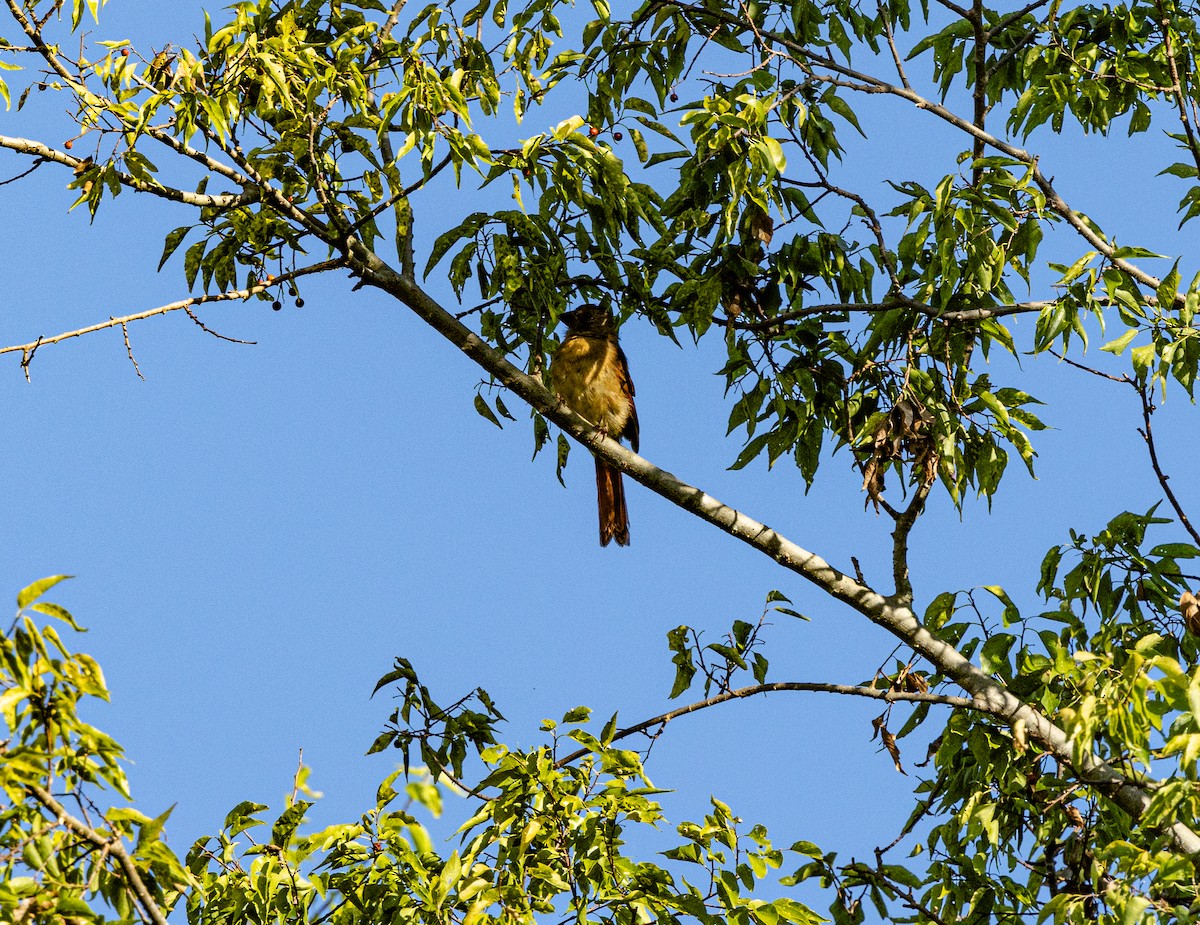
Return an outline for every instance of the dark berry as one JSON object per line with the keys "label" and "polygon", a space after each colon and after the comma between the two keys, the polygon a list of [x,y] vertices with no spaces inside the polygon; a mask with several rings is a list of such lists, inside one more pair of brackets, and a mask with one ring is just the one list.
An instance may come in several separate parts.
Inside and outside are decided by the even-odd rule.
{"label": "dark berry", "polygon": [[618,131],[613,134],[613,139],[620,142],[623,138],[623,133]]}
{"label": "dark berry", "polygon": [[672,92],[669,97],[671,102],[678,102],[679,97],[676,93]]}
{"label": "dark berry", "polygon": [[282,303],[278,300],[272,301],[272,309],[275,311],[280,311],[282,308]]}
{"label": "dark berry", "polygon": [[295,299],[295,304],[297,308],[303,308],[305,304],[304,299],[299,297]]}

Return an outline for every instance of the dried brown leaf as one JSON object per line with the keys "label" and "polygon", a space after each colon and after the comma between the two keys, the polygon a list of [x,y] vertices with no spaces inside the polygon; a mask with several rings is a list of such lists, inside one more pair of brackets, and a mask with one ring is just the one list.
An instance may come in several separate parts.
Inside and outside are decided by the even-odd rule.
{"label": "dried brown leaf", "polygon": [[1189,591],[1184,591],[1180,598],[1179,606],[1186,630],[1191,634],[1200,636],[1200,601]]}
{"label": "dried brown leaf", "polygon": [[900,752],[895,737],[886,726],[886,713],[871,721],[875,732],[872,737],[878,736],[891,757],[897,770],[902,774],[907,775],[902,766],[900,758]]}

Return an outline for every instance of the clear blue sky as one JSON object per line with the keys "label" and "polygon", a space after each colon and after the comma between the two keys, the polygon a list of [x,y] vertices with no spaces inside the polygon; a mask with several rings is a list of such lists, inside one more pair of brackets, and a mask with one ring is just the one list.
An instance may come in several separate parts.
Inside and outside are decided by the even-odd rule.
{"label": "clear blue sky", "polygon": [[[756,620],[770,588],[787,593],[812,622],[777,618],[766,634],[773,680],[866,681],[894,646],[885,635],[738,543],[631,484],[632,547],[597,547],[592,466],[577,449],[562,490],[548,452],[531,463],[532,435],[516,399],[507,402],[520,420],[499,431],[471,409],[481,372],[398,304],[332,276],[304,285],[305,308],[240,302],[204,310],[204,322],[255,347],[215,341],[179,313],[130,327],[131,344],[146,380],[136,377],[118,330],[40,350],[26,384],[16,356],[0,357],[8,541],[0,558],[0,595],[54,572],[79,576],[52,594],[91,629],[77,644],[102,662],[114,699],[90,716],[127,746],[135,795],[149,814],[179,803],[167,834],[179,853],[244,798],[279,806],[302,748],[323,800],[317,821],[352,818],[368,805],[396,755],[362,757],[392,708],[387,696],[367,697],[396,654],[410,658],[434,693],[449,702],[480,684],[508,717],[512,743],[537,743],[537,721],[583,703],[631,722],[666,709],[672,673],[664,636],[681,622],[705,629],[711,642],[736,618]],[[679,721],[657,745],[648,769],[676,822],[699,816],[714,793],[748,820],[765,822],[781,845],[803,838],[860,858],[895,835],[910,810],[914,777],[901,777],[869,738],[877,704],[796,693],[727,706]],[[1036,482],[1015,462],[992,509],[970,500],[960,517],[939,493],[913,539],[918,604],[942,590],[1001,583],[1031,609],[1039,559],[1073,527],[1092,532],[1121,509],[1144,510],[1158,499],[1137,434],[1133,395],[1103,387],[1047,358],[1024,358],[1023,385],[1049,402]],[[869,578],[887,586],[890,523],[864,508],[859,477],[844,454],[829,461],[810,493],[787,465],[727,472],[741,445],[726,437],[718,345],[679,349],[633,324],[623,334],[638,392],[643,455],[846,569],[856,555]],[[104,206],[94,224],[70,206],[67,171],[50,166],[0,190],[0,347],[176,300],[186,295],[178,258],[155,275],[164,233],[191,220],[187,208],[125,194]],[[1070,138],[1048,144],[1042,166],[1070,200],[1128,243],[1195,253],[1195,229],[1173,237],[1177,181],[1153,176],[1164,165],[1141,153],[1158,135],[1131,143]],[[888,170],[936,171],[963,144],[930,119],[928,136],[889,134],[897,105],[870,101],[860,111],[871,142],[857,144],[839,179],[887,202],[880,177]],[[96,37],[133,39],[143,50],[203,32],[200,4],[111,1]],[[1185,469],[1194,454],[1192,407],[1176,393],[1156,423],[1177,490],[1195,500]],[[24,113],[0,113],[0,133],[63,141],[62,101],[36,94]],[[480,203],[470,186],[416,203],[425,248],[452,209],[468,212]],[[0,151],[0,181],[26,169],[22,158]],[[448,305],[453,297],[434,271],[429,290]],[[909,746],[906,765],[925,757]]]}

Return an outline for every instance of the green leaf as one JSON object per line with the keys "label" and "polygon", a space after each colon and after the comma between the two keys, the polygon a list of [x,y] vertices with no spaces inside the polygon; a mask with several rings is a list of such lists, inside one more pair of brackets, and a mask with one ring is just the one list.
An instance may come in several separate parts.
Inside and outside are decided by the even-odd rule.
{"label": "green leaf", "polygon": [[178,247],[193,226],[182,226],[171,231],[166,237],[163,252],[156,271],[160,271],[170,257]]}
{"label": "green leaf", "polygon": [[227,815],[224,822],[224,827],[231,835],[235,835],[249,828],[265,824],[262,820],[254,819],[253,816],[270,808],[265,805],[249,801],[243,801],[233,808]]}
{"label": "green leaf", "polygon": [[1002,587],[994,585],[992,586],[983,586],[983,590],[985,590],[992,594],[1004,604],[1004,610],[1002,619],[1005,626],[1010,626],[1020,621],[1020,614],[1018,609],[1009,596]]}
{"label": "green leaf", "polygon": [[565,483],[562,476],[570,454],[570,443],[563,434],[559,434],[557,440],[556,476],[560,484],[565,488]]}
{"label": "green leaf", "polygon": [[781,145],[776,139],[764,135],[759,142],[767,152],[774,167],[777,173],[781,173],[785,172],[787,160]]}
{"label": "green leaf", "polygon": [[1133,349],[1130,353],[1131,362],[1135,373],[1139,380],[1144,380],[1156,360],[1155,346],[1151,343]]}
{"label": "green leaf", "polygon": [[406,681],[416,683],[417,676],[410,662],[403,658],[397,658],[395,667],[380,678],[373,689],[372,696],[382,688],[396,681]]}
{"label": "green leaf", "polygon": [[1122,354],[1131,341],[1137,336],[1139,330],[1135,328],[1131,328],[1125,332],[1119,337],[1103,345],[1100,349],[1118,356]]}
{"label": "green leaf", "polygon": [[1166,543],[1157,545],[1150,550],[1149,556],[1160,558],[1194,558],[1200,555],[1200,550],[1191,544],[1185,543]]}
{"label": "green leaf", "polygon": [[1008,654],[1016,640],[1012,634],[994,634],[986,640],[981,650],[981,669],[988,674],[999,674],[1006,677],[1010,674],[1010,667]]}
{"label": "green leaf", "polygon": [[474,407],[478,414],[498,427],[502,429],[503,426],[480,393],[477,393],[474,398]]}
{"label": "green leaf", "polygon": [[[637,115],[636,120],[644,126],[683,147],[687,146],[670,129],[661,123],[654,120]],[[688,152],[684,151],[674,156],[688,156]]]}
{"label": "green leaf", "polygon": [[1167,175],[1172,175],[1180,178],[1189,179],[1196,177],[1198,172],[1197,167],[1193,164],[1175,163],[1159,172],[1158,176]]}
{"label": "green leaf", "polygon": [[184,264],[185,280],[190,291],[193,287],[197,276],[201,268],[207,242],[202,240],[192,244],[185,253]]}
{"label": "green leaf", "polygon": [[295,804],[284,811],[275,822],[272,829],[271,844],[281,848],[287,846],[295,831],[303,821],[307,811],[313,804],[308,801],[298,800]]}
{"label": "green leaf", "polygon": [[646,163],[650,156],[648,146],[642,133],[637,128],[630,128],[630,136],[635,148],[639,161]]}
{"label": "green leaf", "polygon": [[517,420],[509,411],[500,396],[496,396],[495,403],[497,412],[502,416],[512,421]]}
{"label": "green leaf", "polygon": [[863,131],[859,123],[856,115],[849,105],[840,96],[830,93],[822,100],[829,108],[850,123],[864,139],[868,136]]}
{"label": "green leaf", "polygon": [[166,821],[168,820],[177,804],[172,804],[168,809],[158,816],[143,823],[140,827],[136,844],[136,851],[141,852],[149,843],[159,840]]}
{"label": "green leaf", "polygon": [[31,605],[29,609],[35,612],[58,619],[66,623],[78,632],[87,632],[87,630],[76,622],[75,618],[64,608],[59,605],[47,602],[40,601]]}
{"label": "green leaf", "polygon": [[729,468],[733,470],[739,470],[743,468],[759,455],[766,446],[772,435],[771,431],[758,435],[748,442],[733,464]]}
{"label": "green leaf", "polygon": [[1180,277],[1177,260],[1169,273],[1162,281],[1157,289],[1157,297],[1160,308],[1165,309],[1171,309],[1175,302],[1178,292]]}
{"label": "green leaf", "polygon": [[17,597],[17,606],[20,611],[39,598],[48,590],[63,581],[75,577],[70,575],[56,575],[41,579],[31,584],[20,591]]}
{"label": "green leaf", "polygon": [[610,745],[614,738],[617,730],[618,713],[614,713],[610,719],[603,728],[600,737],[601,745],[606,747]]}
{"label": "green leaf", "polygon": [[579,724],[589,722],[591,714],[591,708],[584,706],[578,706],[570,710],[564,714],[562,722],[565,724]]}

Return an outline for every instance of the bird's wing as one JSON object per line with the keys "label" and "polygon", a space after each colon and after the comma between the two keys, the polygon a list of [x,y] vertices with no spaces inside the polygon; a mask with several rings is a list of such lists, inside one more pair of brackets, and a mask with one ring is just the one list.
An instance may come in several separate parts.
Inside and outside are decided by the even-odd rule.
{"label": "bird's wing", "polygon": [[639,423],[634,399],[635,389],[629,372],[628,361],[621,347],[617,343],[616,347],[617,355],[618,377],[623,391],[628,397],[630,415],[624,429],[623,436],[628,439],[631,447],[635,453],[639,451]]}

